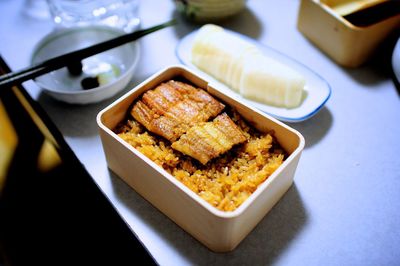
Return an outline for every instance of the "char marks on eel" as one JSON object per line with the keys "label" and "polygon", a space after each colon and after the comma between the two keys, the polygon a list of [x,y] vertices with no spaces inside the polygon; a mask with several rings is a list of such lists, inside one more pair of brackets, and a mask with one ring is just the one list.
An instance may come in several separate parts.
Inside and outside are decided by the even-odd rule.
{"label": "char marks on eel", "polygon": [[200,122],[204,122],[217,115],[223,110],[225,106],[210,95],[205,91],[179,81],[171,80],[161,84],[153,90],[150,90],[143,94],[142,98],[136,102],[131,111],[131,115],[139,122],[143,125],[150,131],[167,139],[172,142],[176,141],[177,139],[191,128]]}
{"label": "char marks on eel", "polygon": [[212,159],[230,150],[234,145],[245,142],[247,140],[245,136],[239,128],[229,117],[225,112],[215,118],[212,122],[204,122],[189,129],[186,133],[182,135],[178,141],[172,143],[171,147],[199,161],[203,164],[205,164]]}

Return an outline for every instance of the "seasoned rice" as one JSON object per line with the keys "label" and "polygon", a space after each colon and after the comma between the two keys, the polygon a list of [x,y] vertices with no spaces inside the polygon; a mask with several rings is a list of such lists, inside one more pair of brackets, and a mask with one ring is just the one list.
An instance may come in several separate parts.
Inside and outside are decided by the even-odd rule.
{"label": "seasoned rice", "polygon": [[285,158],[285,153],[276,141],[272,133],[261,133],[248,125],[237,113],[233,111],[229,115],[235,123],[239,126],[246,136],[247,141],[243,144],[238,145],[234,147],[228,152],[213,160],[204,165],[192,158],[172,149],[169,141],[163,138],[153,134],[148,131],[139,123],[130,117],[115,129],[115,132],[124,140],[160,166],[194,192],[213,206],[223,211],[232,211],[239,207],[257,188],[263,182],[281,165]]}

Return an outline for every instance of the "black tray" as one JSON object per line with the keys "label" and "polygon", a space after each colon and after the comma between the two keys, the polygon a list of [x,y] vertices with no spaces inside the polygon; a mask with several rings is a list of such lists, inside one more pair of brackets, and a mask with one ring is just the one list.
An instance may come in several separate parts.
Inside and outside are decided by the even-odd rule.
{"label": "black tray", "polygon": [[[12,139],[17,140],[15,145],[10,145],[14,141],[0,139],[9,146],[6,163],[0,164],[0,265],[115,265],[154,264],[154,260],[126,224],[77,158],[64,139],[61,133],[37,102],[33,100],[22,86],[0,90],[0,116],[3,111],[3,118],[0,122],[1,131],[7,129]],[[0,56],[0,74],[11,71]]]}

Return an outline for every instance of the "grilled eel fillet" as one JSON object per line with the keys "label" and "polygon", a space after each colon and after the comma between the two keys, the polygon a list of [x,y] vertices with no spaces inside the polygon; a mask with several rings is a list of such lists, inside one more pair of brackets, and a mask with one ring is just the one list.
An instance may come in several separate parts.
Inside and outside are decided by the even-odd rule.
{"label": "grilled eel fillet", "polygon": [[246,137],[239,128],[229,117],[225,112],[215,118],[212,122],[204,122],[192,127],[183,135],[182,135],[178,141],[172,143],[171,147],[199,161],[203,164],[205,164],[210,160],[219,156],[229,150],[235,145],[246,141]]}
{"label": "grilled eel fillet", "polygon": [[163,83],[154,89],[144,93],[141,100],[137,101],[131,110],[131,114],[136,120],[147,128],[151,132],[164,137],[172,142],[176,141],[179,137],[199,122],[203,122],[217,115],[226,107],[202,89],[198,89],[186,83],[171,80]]}

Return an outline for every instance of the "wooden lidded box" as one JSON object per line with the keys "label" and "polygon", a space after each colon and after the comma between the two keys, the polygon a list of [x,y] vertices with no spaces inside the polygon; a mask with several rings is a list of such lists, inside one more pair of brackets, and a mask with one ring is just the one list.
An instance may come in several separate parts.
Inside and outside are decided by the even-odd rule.
{"label": "wooden lidded box", "polygon": [[[291,186],[301,153],[304,147],[304,139],[300,133],[271,117],[228,96],[214,88],[203,79],[185,67],[177,65],[169,67],[155,74],[104,109],[97,115],[97,121],[100,131],[100,135],[109,168],[142,196],[186,231],[210,249],[217,252],[226,252],[234,249],[269,211]],[[265,181],[258,188],[242,205],[232,212],[224,212],[212,206],[170,174],[123,140],[113,131],[117,124],[124,120],[134,101],[147,90],[152,89],[161,83],[177,77],[183,78],[196,86],[205,90],[225,104],[235,108],[242,116],[246,120],[263,133],[273,129],[275,137],[289,155],[280,167]]]}
{"label": "wooden lidded box", "polygon": [[[368,59],[390,33],[395,29],[400,27],[400,1],[371,0],[302,0],[298,16],[297,27],[308,39],[340,65],[347,67],[357,67],[367,61]],[[360,9],[363,5],[368,8]]]}

